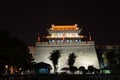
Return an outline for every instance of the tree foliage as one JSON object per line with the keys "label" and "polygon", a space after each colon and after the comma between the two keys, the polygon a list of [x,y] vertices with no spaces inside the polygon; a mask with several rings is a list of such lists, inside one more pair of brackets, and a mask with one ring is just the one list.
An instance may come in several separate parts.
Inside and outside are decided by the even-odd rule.
{"label": "tree foliage", "polygon": [[75,62],[76,56],[74,53],[70,53],[72,54],[69,54],[68,62],[68,66],[73,66]]}
{"label": "tree foliage", "polygon": [[75,62],[76,57],[75,53],[73,53],[69,54],[69,56],[67,65],[68,65],[70,69],[70,72],[74,72],[71,70],[73,70],[73,66]]}
{"label": "tree foliage", "polygon": [[107,54],[107,58],[109,62],[109,64],[111,71],[112,74],[120,74],[119,69],[120,71],[120,48],[116,49],[114,49],[109,51]]}
{"label": "tree foliage", "polygon": [[72,73],[73,74],[78,70],[76,66],[72,66],[71,65],[70,70]]}
{"label": "tree foliage", "polygon": [[82,72],[82,74],[86,74],[86,70],[84,66],[80,66],[78,70],[79,70],[79,73]]}
{"label": "tree foliage", "polygon": [[12,66],[10,65],[14,66],[18,66],[23,68],[27,67],[27,64],[31,64],[30,63],[33,59],[31,53],[30,55],[29,50],[26,44],[19,39],[15,37],[12,36],[8,31],[4,30],[0,30],[0,64],[2,64],[1,67],[4,67],[6,65]]}
{"label": "tree foliage", "polygon": [[88,72],[92,74],[95,70],[94,66],[93,65],[89,65],[88,68]]}
{"label": "tree foliage", "polygon": [[58,72],[57,71],[57,70],[58,66],[57,68],[58,62],[59,57],[60,59],[60,53],[61,55],[60,50],[54,50],[50,53],[51,55],[49,57],[50,60],[52,61],[54,69],[54,73]]}

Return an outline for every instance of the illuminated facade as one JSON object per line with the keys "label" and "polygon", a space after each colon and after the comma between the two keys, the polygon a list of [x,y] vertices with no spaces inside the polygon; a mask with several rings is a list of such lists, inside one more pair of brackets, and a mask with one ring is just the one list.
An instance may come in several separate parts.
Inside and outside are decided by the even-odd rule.
{"label": "illuminated facade", "polygon": [[[91,41],[91,36],[90,36],[88,41],[82,41],[82,37],[83,38],[85,37],[81,35],[79,35],[82,29],[79,29],[79,28],[76,23],[75,25],[52,25],[52,26],[49,30],[48,28],[49,36],[45,37],[48,39],[48,42],[41,42],[40,39],[39,35],[38,37],[38,41],[36,42],[35,49],[34,61],[38,63],[39,62],[44,62],[48,63],[52,65],[52,63],[49,59],[50,53],[54,50],[60,50],[61,52],[61,57],[59,58],[58,65],[58,72],[62,72],[61,68],[62,69],[64,67],[68,67],[67,63],[68,57],[69,54],[71,53],[75,53],[76,56],[77,54],[76,60],[74,66],[78,67],[83,66],[87,69],[87,68],[89,65],[93,65],[94,67],[99,69],[99,64],[97,56],[95,49],[94,41]],[[53,73],[53,68],[52,71]]]}

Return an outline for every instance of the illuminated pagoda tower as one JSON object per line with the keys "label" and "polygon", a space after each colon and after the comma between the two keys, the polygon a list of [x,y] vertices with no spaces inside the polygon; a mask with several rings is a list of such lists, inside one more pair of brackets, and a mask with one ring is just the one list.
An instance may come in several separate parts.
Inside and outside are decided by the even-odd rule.
{"label": "illuminated pagoda tower", "polygon": [[[45,37],[48,39],[48,42],[41,42],[40,40],[40,36],[38,36],[38,41],[36,42],[35,49],[35,58],[34,56],[35,62],[39,63],[37,62],[44,62],[49,63],[52,67],[53,68],[52,63],[49,59],[50,53],[54,50],[60,50],[61,52],[61,57],[59,58],[58,65],[58,72],[62,72],[61,68],[62,69],[64,67],[68,67],[67,63],[68,57],[70,53],[75,53],[76,57],[77,55],[76,60],[74,66],[78,67],[83,66],[87,69],[87,68],[89,65],[93,65],[94,67],[99,69],[99,65],[97,55],[95,49],[94,41],[91,40],[91,36],[90,36],[88,41],[82,41],[82,37],[83,38],[85,37],[81,35],[78,35],[81,33],[82,29],[79,28],[77,24],[73,25],[52,25],[52,26],[49,30],[48,28],[49,36]],[[53,73],[53,69],[52,70]]]}

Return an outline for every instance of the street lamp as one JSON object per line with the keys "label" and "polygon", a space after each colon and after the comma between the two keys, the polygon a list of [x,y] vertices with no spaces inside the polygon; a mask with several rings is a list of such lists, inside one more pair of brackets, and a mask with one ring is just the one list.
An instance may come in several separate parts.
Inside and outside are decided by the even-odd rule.
{"label": "street lamp", "polygon": [[8,65],[5,65],[5,74],[8,74]]}

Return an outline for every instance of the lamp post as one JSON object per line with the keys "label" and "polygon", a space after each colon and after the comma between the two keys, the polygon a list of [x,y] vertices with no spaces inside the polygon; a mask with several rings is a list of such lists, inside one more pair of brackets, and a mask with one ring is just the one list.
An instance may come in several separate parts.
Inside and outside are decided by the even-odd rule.
{"label": "lamp post", "polygon": [[5,65],[5,74],[8,74],[8,65]]}

